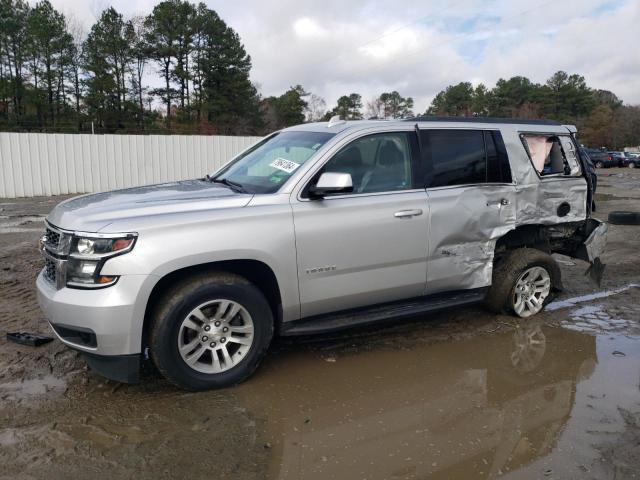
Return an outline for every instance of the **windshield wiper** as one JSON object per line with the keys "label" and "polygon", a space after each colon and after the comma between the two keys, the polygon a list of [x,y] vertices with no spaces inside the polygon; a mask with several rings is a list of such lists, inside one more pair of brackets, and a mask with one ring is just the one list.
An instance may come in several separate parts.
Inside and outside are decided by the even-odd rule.
{"label": "windshield wiper", "polygon": [[226,178],[221,179],[217,178],[213,178],[208,175],[205,178],[213,183],[221,183],[235,191],[239,193],[247,193],[242,184],[229,180]]}

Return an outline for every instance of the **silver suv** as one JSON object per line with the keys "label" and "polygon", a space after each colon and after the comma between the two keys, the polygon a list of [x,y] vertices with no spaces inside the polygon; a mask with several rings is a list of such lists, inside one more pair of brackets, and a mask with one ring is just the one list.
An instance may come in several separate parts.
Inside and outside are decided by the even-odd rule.
{"label": "silver suv", "polygon": [[599,257],[606,241],[606,225],[592,218],[593,178],[576,145],[575,127],[547,121],[418,118],[407,121],[333,121],[295,126],[272,134],[236,157],[216,173],[205,178],[81,196],[61,203],[49,214],[41,244],[45,265],[37,280],[39,302],[58,338],[69,346],[82,352],[93,369],[117,381],[136,382],[143,362],[150,359],[167,379],[180,387],[196,390],[227,386],[242,381],[255,370],[274,336],[320,333],[484,301],[492,310],[527,317],[537,314],[561,287],[560,270],[550,253],[560,253],[590,262],[595,276],[602,273]]}

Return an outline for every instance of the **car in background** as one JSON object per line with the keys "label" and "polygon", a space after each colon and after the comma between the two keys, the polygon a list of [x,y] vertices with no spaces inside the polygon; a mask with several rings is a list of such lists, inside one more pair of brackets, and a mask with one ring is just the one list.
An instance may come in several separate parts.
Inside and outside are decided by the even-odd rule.
{"label": "car in background", "polygon": [[610,151],[606,152],[612,157],[613,161],[617,163],[618,164],[614,166],[620,167],[624,166],[625,159],[626,161],[625,153],[620,151]]}
{"label": "car in background", "polygon": [[620,152],[608,152],[596,149],[585,148],[584,150],[592,161],[596,168],[605,168],[618,167],[622,166],[622,159],[612,154]]}
{"label": "car in background", "polygon": [[636,154],[627,152],[623,152],[624,157],[623,162],[623,166],[630,168],[633,168],[640,167],[640,154]]}

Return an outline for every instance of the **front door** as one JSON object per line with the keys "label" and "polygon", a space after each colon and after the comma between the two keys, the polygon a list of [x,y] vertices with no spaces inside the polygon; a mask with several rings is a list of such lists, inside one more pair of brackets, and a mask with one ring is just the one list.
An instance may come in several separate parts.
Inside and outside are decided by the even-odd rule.
{"label": "front door", "polygon": [[415,187],[422,181],[416,173],[414,158],[416,139],[414,132],[388,132],[368,135],[352,141],[327,162],[315,178],[324,172],[351,173],[354,189],[352,194],[327,197],[319,201],[302,198],[291,199],[294,219],[302,318],[335,311],[407,298],[424,294],[426,279],[426,264],[429,214],[426,191]]}

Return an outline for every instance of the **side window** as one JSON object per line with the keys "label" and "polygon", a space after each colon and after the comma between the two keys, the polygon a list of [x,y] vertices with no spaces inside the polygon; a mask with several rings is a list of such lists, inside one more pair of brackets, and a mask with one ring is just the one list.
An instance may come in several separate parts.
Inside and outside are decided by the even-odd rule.
{"label": "side window", "polygon": [[347,145],[325,164],[321,172],[351,173],[354,193],[371,193],[412,189],[412,156],[408,132],[391,132],[389,133],[375,134],[360,138]]}
{"label": "side window", "polygon": [[522,134],[521,138],[533,165],[540,176],[573,176],[580,175],[581,172],[577,157],[575,147],[570,137],[562,135],[536,134]]}
{"label": "side window", "polygon": [[430,160],[433,170],[429,187],[434,187],[485,183],[487,176],[487,158],[485,153],[484,132],[480,130],[422,130],[420,133],[423,152]]}
{"label": "side window", "polygon": [[512,179],[510,166],[506,149],[500,132],[496,131],[485,131],[484,135],[487,160],[487,183],[512,183]]}

